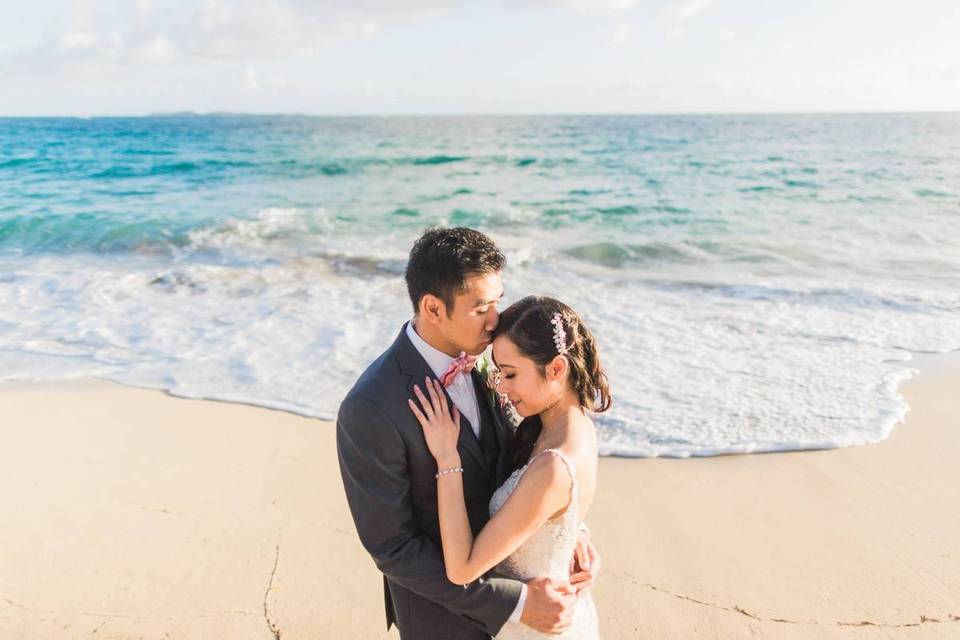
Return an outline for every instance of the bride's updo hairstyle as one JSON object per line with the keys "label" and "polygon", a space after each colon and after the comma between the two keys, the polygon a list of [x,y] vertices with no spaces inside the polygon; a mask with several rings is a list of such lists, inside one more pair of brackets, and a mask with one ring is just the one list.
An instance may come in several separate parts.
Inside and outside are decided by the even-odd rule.
{"label": "bride's updo hairstyle", "polygon": [[[546,376],[546,366],[558,355],[564,355],[569,361],[568,383],[577,396],[582,407],[595,412],[607,411],[612,403],[607,376],[601,367],[596,340],[579,315],[569,306],[553,298],[542,296],[528,296],[511,305],[499,315],[499,322],[493,333],[493,337],[505,336],[513,342],[521,353],[532,360],[542,376]],[[557,313],[561,322],[555,323]]]}

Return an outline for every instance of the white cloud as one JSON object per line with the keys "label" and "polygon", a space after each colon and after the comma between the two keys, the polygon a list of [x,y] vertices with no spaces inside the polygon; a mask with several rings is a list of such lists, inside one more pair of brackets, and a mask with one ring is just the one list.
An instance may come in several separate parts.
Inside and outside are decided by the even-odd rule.
{"label": "white cloud", "polygon": [[260,86],[258,75],[254,69],[250,67],[244,69],[243,86],[248,89],[258,89]]}
{"label": "white cloud", "polygon": [[554,8],[571,8],[589,10],[626,10],[631,9],[636,6],[638,0],[510,0],[512,1],[502,0],[501,4],[506,8],[511,9],[529,7]]}
{"label": "white cloud", "polygon": [[107,58],[114,57],[124,49],[124,38],[116,31],[103,35],[90,32],[67,32],[60,35],[56,40],[55,44],[49,43],[45,44],[46,54],[76,59],[92,59],[100,57]]}
{"label": "white cloud", "polygon": [[80,33],[66,33],[61,35],[59,41],[60,50],[72,50],[79,49],[83,50],[96,49],[99,47],[99,39],[96,34],[79,32]]}
{"label": "white cloud", "polygon": [[676,20],[688,20],[700,14],[712,4],[712,0],[687,0],[686,2],[670,5],[666,10],[667,15]]}
{"label": "white cloud", "polygon": [[288,84],[286,78],[278,76],[273,76],[262,79],[256,70],[252,67],[247,66],[244,70],[242,81],[242,85],[245,89],[256,90],[266,88],[285,88]]}
{"label": "white cloud", "polygon": [[613,9],[624,10],[633,8],[636,4],[636,0],[564,0],[561,4],[574,7],[588,9]]}
{"label": "white cloud", "polygon": [[135,12],[136,18],[140,21],[145,21],[150,19],[153,15],[153,5],[151,0],[136,0],[135,7]]}
{"label": "white cloud", "polygon": [[624,22],[618,23],[618,25],[612,37],[612,41],[616,44],[621,44],[629,40],[632,35],[632,27],[628,24]]}
{"label": "white cloud", "polygon": [[[325,44],[344,39],[370,38],[380,33],[380,21],[389,15],[401,20],[450,4],[434,0],[357,0],[349,5],[331,0],[194,0],[178,11],[159,11],[153,0],[144,0],[112,6],[87,0],[77,0],[59,24],[54,24],[38,45],[0,52],[0,71],[23,78],[58,78],[71,73],[82,63],[86,72],[93,72],[99,64],[98,75],[106,76],[123,66],[141,65],[204,64],[214,61],[247,64],[257,60],[286,58],[315,55]],[[277,81],[271,86],[281,86],[284,82]]]}
{"label": "white cloud", "polygon": [[[88,67],[97,64],[118,66],[133,65],[205,64],[212,61],[248,64],[265,60],[315,56],[328,45],[348,39],[372,39],[382,32],[384,24],[415,20],[420,17],[464,8],[462,0],[248,0],[185,0],[178,10],[161,10],[164,3],[153,0],[136,0],[129,2],[98,0],[75,0],[59,25],[54,25],[43,43],[32,48],[0,53],[0,66],[21,76],[66,74],[78,60],[83,59]],[[626,10],[635,6],[638,0],[501,0],[504,10],[533,6],[595,10]],[[615,42],[623,42],[630,37],[630,28],[621,26],[613,36]]]}
{"label": "white cloud", "polygon": [[158,34],[140,46],[138,51],[140,59],[146,62],[154,64],[162,64],[172,61],[174,54],[174,47],[164,34]]}
{"label": "white cloud", "polygon": [[193,14],[190,20],[177,25],[177,37],[183,41],[184,48],[201,57],[224,59],[247,59],[255,57],[271,57],[311,53],[317,42],[316,33],[323,33],[317,19],[308,13],[298,11],[285,2],[274,0],[266,2],[243,0],[228,3],[222,0],[206,0]]}

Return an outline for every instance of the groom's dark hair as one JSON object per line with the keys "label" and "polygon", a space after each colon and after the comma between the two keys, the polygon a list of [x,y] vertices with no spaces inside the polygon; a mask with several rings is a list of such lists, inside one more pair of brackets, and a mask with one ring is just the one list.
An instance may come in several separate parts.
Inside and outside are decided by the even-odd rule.
{"label": "groom's dark hair", "polygon": [[506,258],[489,237],[478,231],[463,227],[448,228],[436,227],[427,230],[412,246],[405,272],[405,278],[409,295],[416,314],[419,310],[419,303],[424,295],[431,294],[443,300],[448,314],[452,313],[456,295],[467,291],[466,280],[473,276],[500,272],[505,268]]}

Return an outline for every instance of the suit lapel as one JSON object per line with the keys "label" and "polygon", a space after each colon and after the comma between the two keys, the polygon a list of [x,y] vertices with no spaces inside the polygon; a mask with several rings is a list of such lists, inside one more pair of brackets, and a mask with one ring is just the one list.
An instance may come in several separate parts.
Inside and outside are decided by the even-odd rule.
{"label": "suit lapel", "polygon": [[[407,387],[411,398],[416,398],[413,388],[416,384],[426,396],[425,377],[437,378],[406,334],[406,323],[395,343],[397,360],[403,373],[409,376]],[[460,420],[460,430],[458,440],[458,450],[469,455],[485,470],[489,472],[487,465],[481,450],[479,441],[476,437],[468,421],[461,413]],[[448,404],[453,407],[453,402],[445,388],[443,388]]]}

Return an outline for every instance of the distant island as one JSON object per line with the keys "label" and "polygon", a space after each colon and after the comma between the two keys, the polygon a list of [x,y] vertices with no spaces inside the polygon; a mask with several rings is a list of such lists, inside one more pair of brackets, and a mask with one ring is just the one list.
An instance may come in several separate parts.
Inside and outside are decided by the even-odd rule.
{"label": "distant island", "polygon": [[145,117],[156,118],[198,118],[221,117],[304,117],[308,114],[292,113],[278,113],[274,114],[256,113],[251,113],[227,111],[216,111],[204,113],[200,113],[193,111],[176,111],[174,112],[156,112],[147,114]]}

